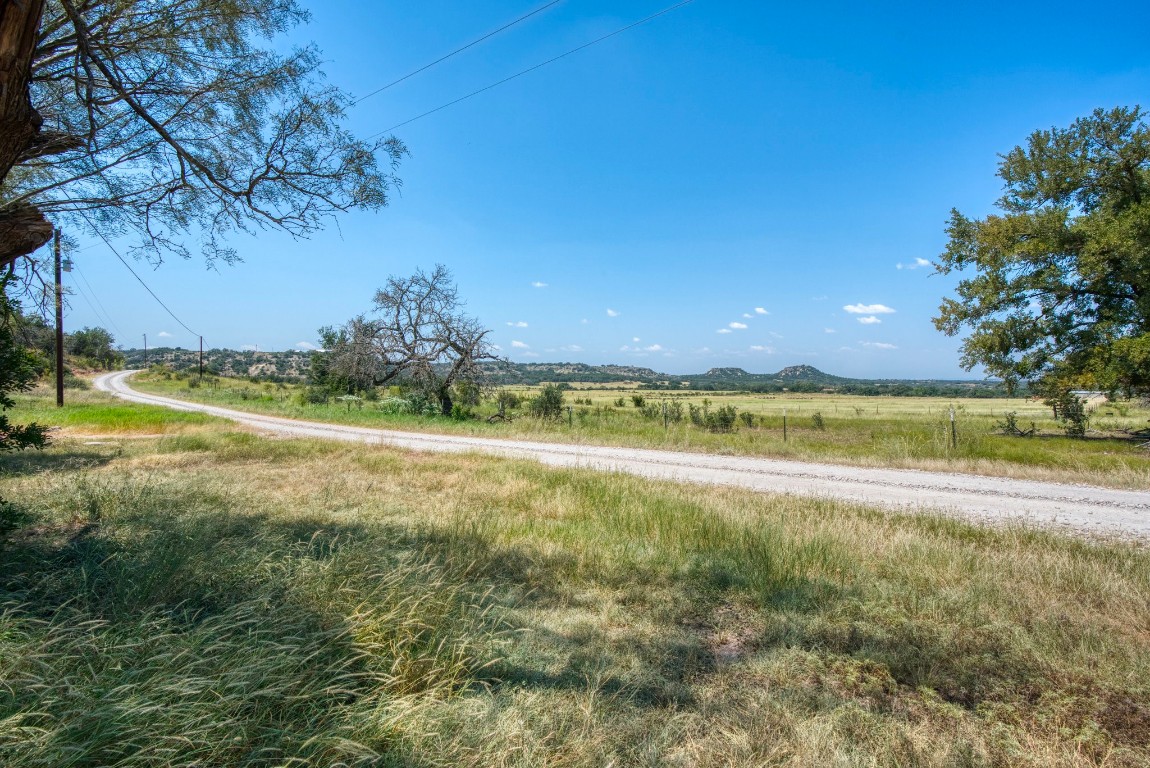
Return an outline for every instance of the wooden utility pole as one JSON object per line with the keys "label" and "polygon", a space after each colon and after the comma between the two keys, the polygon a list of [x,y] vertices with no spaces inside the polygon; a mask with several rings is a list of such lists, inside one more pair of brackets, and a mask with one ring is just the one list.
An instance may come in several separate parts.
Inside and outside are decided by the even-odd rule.
{"label": "wooden utility pole", "polygon": [[55,287],[55,357],[56,379],[56,395],[57,407],[62,407],[64,403],[64,347],[62,271],[60,230],[56,228],[54,234],[54,265]]}
{"label": "wooden utility pole", "polygon": [[143,334],[144,356],[144,366],[145,370],[148,366],[147,347],[147,341],[146,334]]}
{"label": "wooden utility pole", "polygon": [[202,383],[203,376],[203,339],[202,334],[199,338],[200,343],[199,354],[199,378]]}

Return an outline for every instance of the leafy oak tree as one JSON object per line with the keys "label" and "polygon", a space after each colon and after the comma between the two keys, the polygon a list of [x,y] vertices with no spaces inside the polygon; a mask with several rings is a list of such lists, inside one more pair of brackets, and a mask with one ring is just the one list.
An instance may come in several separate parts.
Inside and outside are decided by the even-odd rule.
{"label": "leafy oak tree", "polygon": [[944,300],[934,324],[949,336],[970,330],[962,345],[962,365],[968,370],[978,365],[1012,385],[1020,381],[1034,382],[1048,394],[1082,386],[1128,394],[1150,392],[1150,134],[1141,108],[1100,109],[1067,127],[1036,132],[1001,158],[998,174],[1006,184],[997,206],[1002,213],[973,220],[952,209],[947,246],[936,265],[940,273],[973,271],[958,284],[957,297]]}

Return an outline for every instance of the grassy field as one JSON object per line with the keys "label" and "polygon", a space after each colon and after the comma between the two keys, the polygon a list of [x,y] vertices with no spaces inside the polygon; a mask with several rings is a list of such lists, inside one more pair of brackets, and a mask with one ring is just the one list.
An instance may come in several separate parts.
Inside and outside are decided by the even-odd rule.
{"label": "grassy field", "polygon": [[1021,528],[987,530],[940,518],[899,516],[851,505],[671,484],[475,455],[423,455],[376,447],[262,438],[209,418],[118,403],[87,392],[62,412],[31,404],[68,426],[45,453],[0,456],[0,489],[7,532],[0,534],[0,764],[7,766],[886,766],[1150,766],[1150,553],[1135,544],[1088,542]]}
{"label": "grassy field", "polygon": [[[488,423],[482,418],[458,422],[446,418],[382,414],[373,403],[299,404],[298,387],[220,378],[210,386],[189,387],[187,380],[137,375],[133,385],[144,391],[240,409],[290,417],[396,429],[709,452],[961,472],[1150,490],[1150,454],[1132,434],[1150,427],[1150,410],[1135,403],[1103,404],[1096,407],[1087,439],[1069,440],[1042,403],[1024,399],[946,399],[804,395],[757,395],[741,393],[699,393],[674,397],[682,403],[713,409],[728,405],[751,417],[753,426],[742,425],[733,433],[712,433],[685,420],[664,426],[662,416],[644,417],[632,401],[632,395],[641,395],[654,405],[672,397],[661,393],[585,388],[565,393],[572,411],[556,423],[520,415],[509,423]],[[1037,434],[1028,438],[1003,434],[999,426],[1007,412],[1014,412],[1021,429],[1036,428]],[[481,418],[494,412],[495,404],[485,403],[476,410]],[[955,446],[950,429],[950,410],[955,409]],[[786,440],[783,434],[784,408],[787,423]]]}

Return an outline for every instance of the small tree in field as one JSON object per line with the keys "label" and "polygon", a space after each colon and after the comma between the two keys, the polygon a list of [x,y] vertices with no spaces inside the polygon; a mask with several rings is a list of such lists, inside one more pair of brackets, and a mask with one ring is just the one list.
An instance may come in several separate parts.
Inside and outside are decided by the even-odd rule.
{"label": "small tree in field", "polygon": [[562,390],[554,384],[548,384],[543,387],[539,394],[531,400],[530,407],[532,415],[546,419],[557,419],[561,417],[564,406],[564,395]]}
{"label": "small tree in field", "polygon": [[355,317],[341,328],[321,330],[328,353],[326,369],[328,377],[348,382],[350,389],[406,383],[438,403],[443,415],[451,415],[455,397],[461,393],[477,402],[482,376],[481,361],[498,359],[487,339],[490,330],[483,328],[478,320],[461,312],[463,303],[447,269],[439,264],[430,274],[418,271],[410,277],[389,279],[385,287],[376,292],[372,314]]}

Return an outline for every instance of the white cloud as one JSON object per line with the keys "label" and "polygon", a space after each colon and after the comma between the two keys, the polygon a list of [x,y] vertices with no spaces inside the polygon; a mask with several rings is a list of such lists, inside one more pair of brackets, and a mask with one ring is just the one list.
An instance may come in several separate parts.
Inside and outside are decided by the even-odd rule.
{"label": "white cloud", "polygon": [[903,270],[903,269],[910,270],[931,266],[931,262],[928,260],[917,256],[913,262],[906,264],[901,263],[896,264],[896,269]]}
{"label": "white cloud", "polygon": [[578,345],[567,345],[559,348],[562,352],[570,352],[575,353],[584,351],[582,347]]}
{"label": "white cloud", "polygon": [[532,287],[539,289],[548,287],[549,283],[539,281],[535,281],[531,283]]}
{"label": "white cloud", "polygon": [[519,349],[529,349],[530,346],[522,341],[514,340],[511,343],[512,348]]}
{"label": "white cloud", "polygon": [[872,315],[881,314],[889,314],[897,312],[893,309],[882,304],[860,304],[846,305],[842,308],[849,313],[856,314]]}
{"label": "white cloud", "polygon": [[166,331],[161,331],[156,335],[160,338],[170,338],[174,335]]}
{"label": "white cloud", "polygon": [[759,315],[768,315],[770,314],[765,308],[761,307],[755,307],[754,312]]}
{"label": "white cloud", "polygon": [[752,345],[749,350],[756,352],[763,352],[769,354],[774,354],[775,350],[773,347],[762,345]]}
{"label": "white cloud", "polygon": [[526,352],[521,355],[521,356],[527,358],[538,358],[539,356],[537,353],[533,352]]}
{"label": "white cloud", "polygon": [[886,350],[891,350],[898,349],[897,345],[881,342],[860,342],[862,346],[870,348]]}
{"label": "white cloud", "polygon": [[584,325],[589,324],[590,324],[590,320],[586,318],[582,318],[580,322]]}
{"label": "white cloud", "polygon": [[614,309],[608,308],[606,311],[607,316],[614,318],[615,317],[619,317],[620,313]]}
{"label": "white cloud", "polygon": [[721,328],[716,331],[716,333],[723,334],[729,334],[733,332],[730,329],[726,328]]}
{"label": "white cloud", "polygon": [[810,300],[815,301],[824,301],[830,298],[826,295],[818,295],[820,296],[815,296]]}
{"label": "white cloud", "polygon": [[836,333],[836,330],[831,328],[824,328],[824,333],[828,334],[832,334]]}
{"label": "white cloud", "polygon": [[696,354],[709,354],[712,350],[708,347],[704,346],[704,347],[692,351]]}
{"label": "white cloud", "polygon": [[883,321],[879,318],[870,314],[870,316],[866,316],[857,318],[858,322],[862,324],[867,325],[879,324]]}
{"label": "white cloud", "polygon": [[739,329],[737,330],[747,329],[748,327],[746,324],[738,322],[731,322],[728,327],[732,329]]}
{"label": "white cloud", "polygon": [[643,348],[649,352],[656,352],[663,351],[663,347],[658,344],[654,344]]}
{"label": "white cloud", "polygon": [[528,328],[528,323],[524,321],[517,321],[513,322],[509,320],[506,324],[507,326],[521,328]]}
{"label": "white cloud", "polygon": [[748,319],[752,318],[752,315],[749,313],[743,313],[742,316],[743,318]]}
{"label": "white cloud", "polygon": [[784,338],[783,335],[773,331],[769,333],[773,338],[780,339]]}
{"label": "white cloud", "polygon": [[495,344],[493,346],[492,344],[492,349],[496,351],[502,351],[503,348],[499,345]]}
{"label": "white cloud", "polygon": [[640,337],[633,337],[632,341],[635,343],[637,343],[641,341]]}
{"label": "white cloud", "polygon": [[301,350],[313,351],[321,349],[316,345],[307,341],[300,341],[295,344],[295,348]]}

